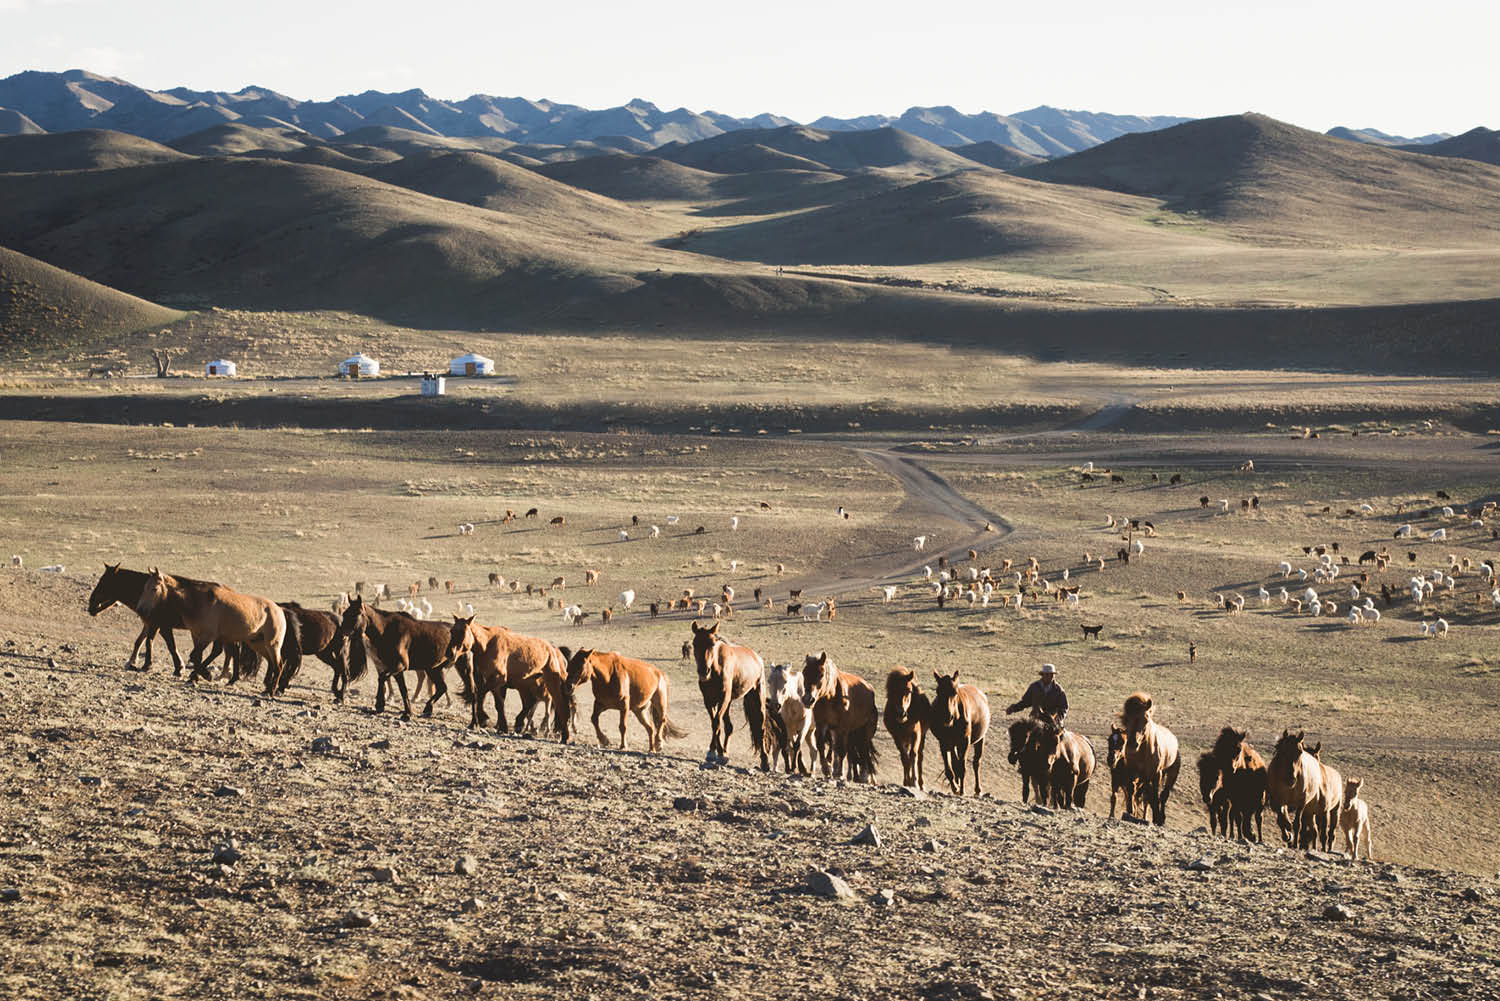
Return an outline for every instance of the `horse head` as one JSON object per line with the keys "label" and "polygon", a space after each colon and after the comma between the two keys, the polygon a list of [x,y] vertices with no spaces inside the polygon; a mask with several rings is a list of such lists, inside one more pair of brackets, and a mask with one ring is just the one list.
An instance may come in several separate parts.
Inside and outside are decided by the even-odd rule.
{"label": "horse head", "polygon": [[347,640],[353,637],[362,627],[365,616],[366,607],[362,596],[356,595],[351,600],[341,616],[337,634]]}
{"label": "horse head", "polygon": [[475,616],[471,615],[466,618],[454,615],[454,620],[450,630],[449,642],[446,654],[447,660],[454,660],[463,655],[468,654],[475,643],[476,639],[472,628]]}
{"label": "horse head", "polygon": [[1300,769],[1301,756],[1304,752],[1304,742],[1305,732],[1301,730],[1294,732],[1285,729],[1277,742],[1270,767],[1281,779],[1289,785],[1293,784]]}
{"label": "horse head", "polygon": [[717,621],[710,627],[701,627],[695,619],[691,624],[692,632],[692,650],[700,680],[706,679],[710,672],[708,657],[715,645],[719,642]]}
{"label": "horse head", "polygon": [[932,702],[934,710],[940,710],[937,714],[956,722],[960,716],[960,701],[958,693],[959,673],[956,669],[951,675],[944,675],[934,670],[935,692]]}
{"label": "horse head", "polygon": [[1133,750],[1144,744],[1145,731],[1152,721],[1154,705],[1151,696],[1146,693],[1137,691],[1128,697],[1120,717],[1126,737],[1126,750]]}
{"label": "horse head", "polygon": [[811,708],[820,696],[832,688],[836,669],[824,650],[815,656],[809,654],[805,657],[803,670],[804,686],[802,697],[804,706]]}
{"label": "horse head", "polygon": [[122,582],[119,575],[120,564],[110,565],[106,563],[104,571],[91,594],[88,605],[89,616],[96,616],[106,609],[123,600],[130,601],[130,596],[122,596],[120,590]]}
{"label": "horse head", "polygon": [[915,681],[914,672],[903,667],[896,667],[888,674],[886,687],[887,705],[896,707],[898,718],[903,721],[909,721],[912,717],[915,699],[921,692]]}
{"label": "horse head", "polygon": [[1126,743],[1126,733],[1120,725],[1112,725],[1107,747],[1107,762],[1112,771],[1118,762],[1123,761]]}
{"label": "horse head", "polygon": [[567,667],[565,692],[570,692],[590,677],[592,673],[589,661],[595,651],[591,648],[580,648],[569,657]]}

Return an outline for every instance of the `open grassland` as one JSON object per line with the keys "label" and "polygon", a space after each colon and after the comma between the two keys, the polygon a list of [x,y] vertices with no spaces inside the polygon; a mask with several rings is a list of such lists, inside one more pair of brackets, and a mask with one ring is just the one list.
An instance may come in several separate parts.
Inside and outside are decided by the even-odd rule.
{"label": "open grassland", "polygon": [[[0,507],[0,544],[33,566],[59,562],[68,568],[55,606],[34,596],[49,576],[10,570],[0,627],[21,652],[89,641],[89,663],[119,664],[137,626],[121,608],[89,621],[81,599],[103,561],[161,567],[320,607],[359,580],[402,594],[415,582],[439,615],[471,602],[481,618],[565,643],[618,649],[656,661],[674,680],[673,716],[693,734],[676,748],[691,756],[707,741],[691,665],[678,657],[688,615],[649,619],[644,605],[691,589],[712,601],[726,582],[738,592],[730,633],[778,662],[826,649],[841,665],[878,682],[892,665],[959,671],[983,686],[997,707],[1016,697],[1042,660],[1058,664],[1075,706],[1071,721],[1101,748],[1109,719],[1129,691],[1144,687],[1159,698],[1162,721],[1183,734],[1190,761],[1224,723],[1247,724],[1264,752],[1284,725],[1306,725],[1338,768],[1367,777],[1381,858],[1488,873],[1494,860],[1472,833],[1496,822],[1492,798],[1467,794],[1497,781],[1491,731],[1500,703],[1494,647],[1500,616],[1475,568],[1500,552],[1490,535],[1451,519],[1448,543],[1392,541],[1394,526],[1410,520],[1420,535],[1443,521],[1429,514],[1439,482],[1461,507],[1491,496],[1482,469],[1490,439],[1452,433],[1292,442],[1283,435],[1186,437],[1134,443],[1157,461],[1121,455],[1124,486],[1082,486],[1075,470],[1087,454],[1102,468],[1127,437],[1044,435],[970,449],[911,452],[1001,522],[990,536],[967,513],[949,515],[841,445],[780,437],[763,440],[493,432],[358,433],[106,427],[7,423],[2,434],[11,471]],[[1350,627],[1341,615],[1314,619],[1256,599],[1260,584],[1279,592],[1278,561],[1312,569],[1300,547],[1337,542],[1348,557],[1389,544],[1397,563],[1366,585],[1386,615],[1378,625]],[[1016,610],[956,603],[941,611],[918,578],[922,562],[963,552],[979,538],[979,567],[1037,556],[1048,577],[1083,585],[1079,610],[1047,601]],[[1379,582],[1401,587],[1411,571],[1447,567],[1449,552],[1471,565],[1427,610],[1379,601]],[[563,576],[562,597],[592,612],[614,605],[615,622],[567,628],[543,596],[492,589],[488,573],[542,587]],[[814,625],[781,614],[790,586],[822,598],[826,581],[842,580],[838,619]],[[1159,535],[1126,567],[1114,557],[1123,540],[1104,525],[1109,513],[1152,520]],[[998,735],[986,758],[987,788],[1006,799],[1018,793]],[[1203,823],[1189,769],[1185,769],[1169,824],[1187,830]],[[299,680],[298,697],[324,703],[325,670],[313,666]],[[1417,621],[1441,613],[1452,625],[1445,640],[1419,640]],[[1359,566],[1317,589],[1343,606]],[[1214,605],[1216,593],[1245,595],[1246,611],[1231,616]],[[629,587],[639,594],[635,611],[624,614],[615,595]],[[756,586],[778,601],[774,612],[746,600]],[[883,735],[882,781],[890,781],[896,758]],[[535,507],[540,517],[501,525],[503,513]],[[897,601],[883,604],[875,580],[898,582]],[[1320,448],[1317,461],[1286,459],[1287,448]],[[1149,483],[1149,471],[1185,477],[1180,487]],[[1099,642],[1081,640],[1080,623],[1104,625]],[[1103,574],[1083,563],[1083,553],[1107,557]],[[580,587],[586,568],[601,571],[597,588]],[[106,686],[123,682],[112,666],[97,672]],[[928,553],[911,551],[915,534],[929,535]],[[1106,796],[1096,789],[1088,809],[1107,811]],[[1259,508],[1242,514],[1239,498],[1259,497]],[[1254,474],[1231,472],[1253,454]],[[1218,514],[1218,498],[1232,499],[1233,514]],[[145,684],[176,684],[156,672]],[[1373,515],[1345,516],[1367,502]],[[736,736],[735,759],[750,761]],[[461,720],[466,708],[438,710]]]}

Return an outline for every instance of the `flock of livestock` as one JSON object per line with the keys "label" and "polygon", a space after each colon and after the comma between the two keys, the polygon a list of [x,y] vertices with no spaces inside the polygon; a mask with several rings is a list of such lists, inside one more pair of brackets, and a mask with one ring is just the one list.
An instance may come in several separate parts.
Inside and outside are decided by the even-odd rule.
{"label": "flock of livestock", "polygon": [[[424,715],[446,694],[446,669],[457,669],[474,727],[488,724],[486,702],[493,703],[498,731],[536,729],[535,712],[545,705],[543,724],[567,743],[577,727],[577,691],[587,683],[593,694],[592,726],[602,747],[613,744],[599,723],[605,712],[618,712],[618,746],[627,747],[627,719],[633,714],[646,730],[650,751],[661,751],[663,738],[687,735],[669,719],[670,681],[654,664],[614,652],[571,648],[475,621],[473,613],[443,623],[377,607],[357,594],[338,615],[238,592],[212,582],[107,564],[88,602],[91,616],[119,603],[133,609],[143,622],[129,664],[144,644],[149,669],[152,639],[162,636],[180,676],[183,665],[173,641],[174,630],[192,635],[191,677],[208,677],[209,664],[220,655],[234,680],[266,662],[265,691],[284,692],[306,655],[316,657],[334,669],[333,698],[342,703],[348,685],[377,665],[375,711],[384,712],[390,682],[401,692],[404,720],[412,715],[408,676],[430,689]],[[925,787],[925,747],[929,734],[938,745],[944,778],[953,793],[964,795],[972,767],[974,794],[982,793],[980,768],[992,716],[983,691],[953,674],[934,673],[934,691],[929,696],[913,671],[896,667],[886,678],[884,713],[879,713],[874,688],[860,676],[840,670],[826,652],[806,657],[799,671],[788,664],[767,665],[757,652],[720,636],[720,622],[702,626],[695,620],[683,654],[692,656],[710,727],[708,759],[724,763],[734,725],[730,709],[739,701],[761,766],[873,782],[878,759],[875,736],[882,720],[900,755],[903,785]],[[1370,853],[1368,814],[1356,778],[1347,783],[1298,732],[1284,732],[1268,765],[1240,731],[1225,727],[1212,750],[1199,759],[1200,790],[1215,833],[1259,841],[1264,809],[1273,809],[1283,836],[1292,845],[1328,849],[1341,828],[1352,851]],[[1177,737],[1155,719],[1151,697],[1138,691],[1128,698],[1108,741],[1112,817],[1122,794],[1126,816],[1148,813],[1161,826],[1182,765]],[[1098,763],[1091,742],[1042,711],[1009,723],[1009,761],[1020,771],[1023,798],[1057,807],[1083,807]],[[522,703],[513,723],[505,718],[505,694],[514,688]]]}

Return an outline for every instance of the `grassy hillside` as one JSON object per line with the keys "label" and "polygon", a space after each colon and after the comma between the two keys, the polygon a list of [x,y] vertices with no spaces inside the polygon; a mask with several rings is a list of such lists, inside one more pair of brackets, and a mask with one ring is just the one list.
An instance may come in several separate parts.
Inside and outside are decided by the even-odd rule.
{"label": "grassy hillside", "polygon": [[790,168],[853,171],[876,167],[905,169],[915,173],[936,174],[975,166],[974,162],[930,142],[893,128],[848,132],[828,132],[801,126],[789,126],[775,129],[748,129],[727,133],[686,145],[661,147],[657,154],[682,164],[721,173]]}
{"label": "grassy hillside", "polygon": [[0,246],[0,352],[15,360],[31,356],[87,356],[97,340],[113,335],[168,324],[180,318],[182,314],[76,275]]}
{"label": "grassy hillside", "polygon": [[99,130],[82,130],[51,134],[25,134],[0,137],[0,173],[19,172],[86,170],[171,162],[185,159],[184,154],[150,140],[118,132]]}

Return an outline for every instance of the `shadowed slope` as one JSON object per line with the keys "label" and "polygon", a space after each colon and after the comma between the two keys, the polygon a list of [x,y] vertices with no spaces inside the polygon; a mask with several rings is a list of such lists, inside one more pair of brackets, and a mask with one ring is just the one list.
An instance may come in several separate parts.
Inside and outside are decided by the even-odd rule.
{"label": "shadowed slope", "polygon": [[20,172],[86,170],[169,162],[185,159],[185,154],[146,139],[118,132],[90,129],[62,133],[14,135],[0,138],[0,172]]}
{"label": "shadowed slope", "polygon": [[1401,146],[1404,151],[1428,155],[1463,158],[1500,166],[1500,132],[1480,126],[1460,135],[1436,142]]}
{"label": "shadowed slope", "polygon": [[681,146],[665,145],[656,153],[675,162],[721,173],[790,167],[852,171],[875,167],[894,168],[933,174],[974,167],[974,162],[927,141],[893,128],[848,132],[827,132],[798,125],[774,129],[744,129]]}
{"label": "shadowed slope", "polygon": [[100,335],[125,332],[174,322],[181,314],[81,277],[0,246],[0,350],[10,353],[68,348],[88,351],[88,341]]}

